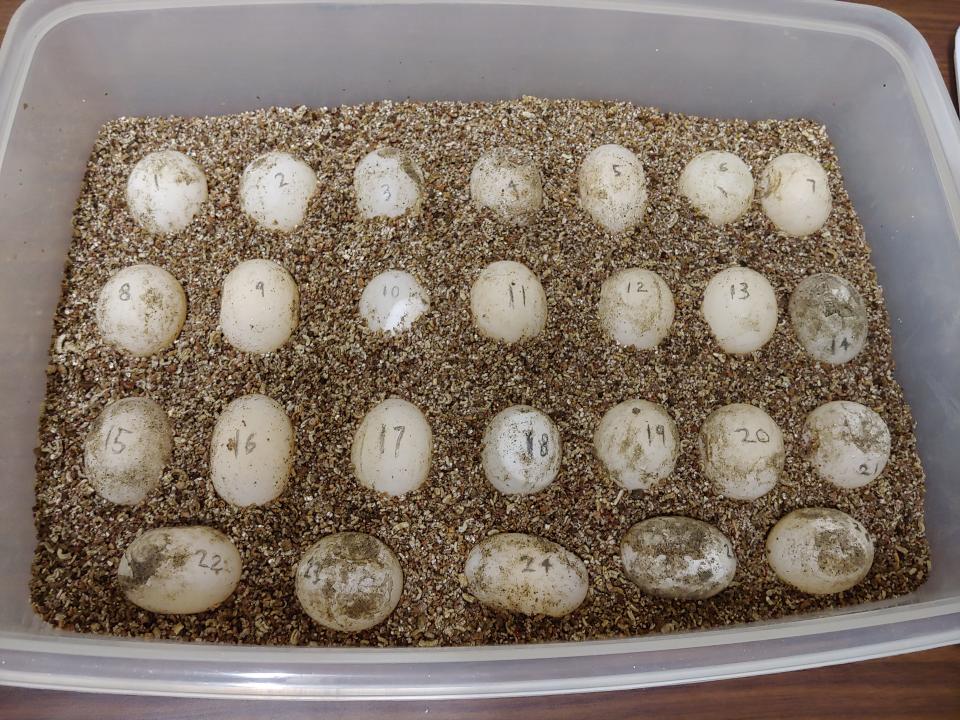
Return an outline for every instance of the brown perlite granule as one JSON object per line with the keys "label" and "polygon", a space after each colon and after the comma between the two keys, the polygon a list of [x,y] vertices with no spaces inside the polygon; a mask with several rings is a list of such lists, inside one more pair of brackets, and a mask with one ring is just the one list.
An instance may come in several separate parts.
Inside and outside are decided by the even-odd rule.
{"label": "brown perlite granule", "polygon": [[[823,126],[807,120],[749,122],[691,117],[623,103],[525,98],[499,103],[387,102],[331,109],[273,109],[209,118],[120,118],[101,128],[83,183],[55,329],[38,453],[35,519],[38,537],[31,590],[35,610],[51,624],[81,632],[256,644],[423,646],[594,639],[720,626],[888,598],[915,590],[927,577],[930,563],[923,522],[924,483],[911,414],[893,374],[889,320],[860,223],[841,182],[838,162]],[[806,238],[787,238],[776,231],[755,202],[745,217],[726,227],[712,227],[676,192],[680,171],[694,155],[709,148],[734,152],[758,174],[775,155],[798,150],[819,159],[829,174],[834,208],[824,229]],[[125,547],[146,528],[206,524],[233,538],[245,565],[236,593],[215,610],[192,616],[156,616],[126,602],[116,580],[117,563]],[[304,549],[337,530],[370,532],[395,550],[405,573],[404,593],[394,613],[380,626],[354,635],[325,630],[301,611],[294,593],[294,570]],[[467,592],[462,571],[468,550],[491,533],[526,532],[560,543],[587,563],[590,591],[581,608],[561,619],[501,614],[481,606]],[[643,519],[675,513],[713,523],[732,540],[740,564],[732,586],[711,599],[685,602],[646,597],[623,574],[618,547],[629,526]],[[256,391],[283,403],[296,430],[297,450],[292,479],[283,496],[267,507],[238,509],[218,498],[209,480],[209,446],[215,419],[231,399]],[[807,596],[779,582],[764,560],[764,536],[780,517],[805,505],[835,507],[863,522],[875,540],[876,558],[868,578],[849,591],[826,597]],[[147,394],[168,411],[175,435],[173,461],[156,490],[134,507],[114,506],[100,498],[84,478],[83,438],[108,401]],[[753,503],[725,499],[704,479],[697,457],[697,431],[709,412],[732,401],[764,407],[784,432],[788,460],[779,486]],[[174,346],[154,357],[134,358],[103,344],[93,318],[98,291],[112,273],[134,262],[161,265],[181,281],[190,303],[186,324]],[[371,406],[394,394],[422,408],[434,432],[434,462],[425,486],[398,499],[360,487],[349,466],[352,433]],[[238,262],[267,257],[286,267],[300,285],[302,321],[288,344],[265,357],[239,353],[225,342],[218,327],[221,280]],[[800,452],[800,431],[807,412],[838,398],[864,403],[884,417],[893,438],[891,459],[880,479],[861,489],[843,492],[820,480]],[[591,447],[594,430],[606,409],[630,397],[663,403],[677,421],[681,446],[675,473],[651,493],[623,491],[606,476]],[[549,414],[561,432],[564,459],[556,482],[533,496],[503,496],[485,481],[479,458],[483,429],[496,412],[512,404],[530,404]],[[826,271],[848,277],[862,293],[870,315],[866,350],[845,366],[822,365],[803,353],[785,312],[790,293],[804,275]],[[167,147],[186,152],[204,168],[210,200],[183,233],[151,237],[134,224],[123,199],[128,172],[144,154]],[[752,355],[736,357],[720,352],[699,311],[707,279],[730,264],[743,264],[767,276],[777,292],[780,314],[774,339]],[[522,261],[542,279],[550,306],[546,330],[533,341],[510,347],[483,339],[470,323],[469,289],[480,268],[497,259]],[[670,337],[650,352],[618,347],[602,335],[596,313],[601,283],[613,272],[635,265],[659,272],[675,294],[677,313]],[[648,176],[649,204],[643,224],[622,237],[610,237],[591,222],[578,204],[577,170],[585,154],[602,143],[621,143],[639,154]],[[260,230],[240,210],[237,186],[246,163],[270,150],[290,151],[316,169],[320,184],[302,227],[287,235]],[[501,145],[516,146],[537,159],[543,175],[545,206],[527,227],[509,227],[469,202],[469,173],[480,153]],[[427,175],[421,215],[393,220],[359,221],[351,182],[356,162],[379,144],[405,149]],[[432,294],[431,310],[406,334],[387,338],[367,332],[356,309],[362,288],[374,275],[391,268],[412,272]]]}

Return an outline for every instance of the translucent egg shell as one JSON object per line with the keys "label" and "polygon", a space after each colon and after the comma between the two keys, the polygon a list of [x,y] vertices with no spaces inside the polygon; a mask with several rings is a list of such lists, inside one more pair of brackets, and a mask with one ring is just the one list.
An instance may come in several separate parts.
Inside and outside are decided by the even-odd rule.
{"label": "translucent egg shell", "polygon": [[208,198],[206,178],[201,168],[192,160],[182,153],[170,149],[147,154],[134,167],[128,178],[126,197],[128,208],[139,226],[150,233],[166,235],[179,232],[186,228]]}
{"label": "translucent egg shell", "polygon": [[481,455],[483,468],[487,479],[496,489],[505,494],[529,494],[539,492],[555,480],[561,464],[561,443],[558,429],[547,415],[534,408],[522,404],[501,410],[489,423],[484,434]]}
{"label": "translucent egg shell", "polygon": [[628,231],[640,223],[645,212],[647,200],[646,177],[640,160],[632,151],[620,145],[608,144],[594,149],[584,158],[579,173],[579,189],[581,205],[595,222],[611,234],[618,234]]}
{"label": "translucent egg shell", "polygon": [[875,480],[883,471],[888,461],[891,449],[891,436],[887,425],[879,415],[866,406],[851,401],[836,401],[824,404],[812,411],[806,418],[803,434],[803,441],[809,459],[821,478],[841,488],[852,489],[861,487]]}
{"label": "translucent egg shell", "polygon": [[776,295],[771,285],[763,275],[744,267],[729,267],[713,276],[705,289],[702,304],[702,313],[721,349],[730,354],[745,354],[758,350],[772,338],[777,326],[778,316]]}
{"label": "translucent egg shell", "polygon": [[734,222],[747,212],[752,202],[754,194],[754,182],[750,169],[738,156],[728,152],[708,151],[695,156],[686,166],[680,177],[679,188],[682,195],[687,198],[693,207],[713,225],[724,225]]}
{"label": "translucent egg shell", "polygon": [[187,302],[182,286],[169,272],[157,266],[143,264],[126,267],[111,276],[100,292],[96,308],[96,323],[106,342],[133,355],[142,357],[156,354],[173,344],[182,329],[186,316]]}
{"label": "translucent egg shell", "polygon": [[865,303],[855,286],[840,276],[827,273],[818,273],[804,278],[798,285],[790,298],[789,311],[794,332],[806,351],[819,361],[834,364],[846,363],[856,357],[865,346],[868,332],[868,317]]}
{"label": "translucent egg shell", "polygon": [[826,172],[816,159],[801,153],[788,153],[774,158],[766,167],[761,176],[759,187],[762,208],[767,216],[779,230],[789,236],[800,237],[809,235],[820,230],[828,218],[832,209],[832,199]]}
{"label": "translucent egg shell", "polygon": [[220,323],[225,338],[234,347],[243,352],[263,354],[275,351],[285,344],[296,329],[299,322],[300,296],[296,282],[284,268],[270,260],[257,259],[241,262],[224,279],[221,297]]}
{"label": "translucent egg shell", "polygon": [[424,483],[429,474],[433,445],[433,435],[424,414],[414,404],[399,398],[390,398],[378,404],[367,413],[361,422],[353,438],[351,456],[354,473],[361,484],[367,488],[393,496],[399,496],[417,489]]}
{"label": "translucent egg shell", "polygon": [[706,477],[715,484],[725,497],[737,500],[752,501],[767,493],[777,484],[785,463],[785,452],[782,433],[772,418],[758,407],[738,403],[724,406],[710,414],[701,428],[699,442],[701,466]]}
{"label": "translucent egg shell", "polygon": [[308,164],[288,153],[282,152],[269,152],[254,159],[244,170],[240,184],[240,198],[243,211],[263,229],[290,232],[302,223],[310,200],[317,188],[317,176]]}
{"label": "translucent egg shell", "polygon": [[669,333],[674,319],[675,307],[673,296],[665,281],[655,272],[639,268],[630,268],[615,273],[602,284],[598,311],[601,325],[608,336],[620,345],[633,347],[644,350],[656,347]]}
{"label": "translucent egg shell", "polygon": [[376,276],[367,284],[360,298],[359,311],[369,330],[376,332],[399,333],[410,329],[415,321],[428,311],[430,306],[430,296],[414,276],[407,272],[398,270],[389,270]]}
{"label": "translucent egg shell", "polygon": [[484,268],[472,286],[470,299],[473,322],[481,334],[490,339],[510,344],[533,338],[540,334],[546,325],[547,305],[545,292],[537,276],[524,265],[511,261],[498,261],[490,264]]}
{"label": "translucent egg shell", "polygon": [[626,490],[648,490],[656,486],[673,472],[679,451],[678,432],[675,422],[665,408],[660,405],[642,400],[628,400],[618,404],[606,412],[594,434],[594,448],[606,471],[615,482]]}
{"label": "translucent egg shell", "polygon": [[380,147],[365,156],[356,166],[354,174],[354,187],[360,216],[365,219],[380,217],[395,218],[407,213],[416,214],[419,210],[422,199],[424,184],[424,177],[422,171],[413,159],[403,151],[388,147]]}
{"label": "translucent egg shell", "polygon": [[470,176],[470,194],[475,203],[492,211],[497,218],[506,224],[519,226],[528,224],[540,209],[543,202],[542,180],[539,168],[516,149],[509,148],[497,148],[481,156],[474,166]]}

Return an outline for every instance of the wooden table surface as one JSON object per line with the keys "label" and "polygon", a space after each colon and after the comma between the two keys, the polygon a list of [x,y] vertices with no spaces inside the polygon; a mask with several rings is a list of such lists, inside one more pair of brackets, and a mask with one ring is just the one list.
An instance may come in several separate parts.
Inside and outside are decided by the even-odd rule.
{"label": "wooden table surface", "polygon": [[[595,716],[603,720],[644,716],[659,718],[712,716],[718,718],[870,718],[960,718],[960,645],[884,659],[784,674],[675,687],[548,698],[530,698],[465,701],[391,703],[269,703],[258,701],[210,700],[116,696],[0,688],[0,719],[96,718],[100,720],[177,719],[205,720],[274,717],[279,718],[366,718],[384,713],[393,719],[447,717],[478,720],[486,718],[519,717],[530,720]],[[956,104],[957,98],[953,60],[953,35],[960,23],[960,0],[860,0],[896,11],[916,26],[928,40]],[[0,25],[4,28],[21,0],[0,0]]]}

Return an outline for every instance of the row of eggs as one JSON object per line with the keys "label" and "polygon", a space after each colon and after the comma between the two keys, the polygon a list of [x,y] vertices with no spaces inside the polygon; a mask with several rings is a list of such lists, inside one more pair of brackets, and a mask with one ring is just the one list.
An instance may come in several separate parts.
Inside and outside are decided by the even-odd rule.
{"label": "row of eggs", "polygon": [[[203,170],[189,157],[172,149],[147,154],[135,165],[127,180],[126,199],[133,218],[148,233],[171,234],[185,229],[207,198],[207,182]],[[647,181],[642,162],[632,151],[621,145],[605,144],[589,152],[582,161],[578,178],[581,205],[594,222],[611,234],[630,231],[641,222],[647,206]],[[827,175],[818,160],[801,153],[788,153],[776,157],[764,168],[759,185],[761,207],[776,227],[789,236],[806,236],[821,229],[833,206]],[[290,232],[303,222],[310,199],[317,192],[317,176],[308,164],[288,153],[272,151],[256,158],[244,169],[240,183],[241,209],[263,229]],[[499,147],[484,154],[475,162],[468,185],[472,200],[508,225],[528,224],[543,205],[543,189],[540,168],[515,148]],[[707,151],[691,159],[679,178],[679,191],[711,224],[726,225],[746,214],[754,198],[756,187],[750,169],[742,159],[729,152]],[[367,219],[378,217],[393,218],[419,211],[424,190],[424,172],[406,151],[380,146],[361,159],[355,167],[353,185],[360,217]]]}
{"label": "row of eggs", "polygon": [[[142,534],[127,546],[118,566],[118,584],[129,601],[149,611],[166,614],[190,614],[213,609],[232,595],[242,575],[242,558],[233,542],[220,531],[202,526],[156,528]],[[324,627],[343,632],[360,632],[382,623],[399,604],[404,584],[403,570],[395,553],[377,537],[360,532],[342,532],[324,537],[304,551],[295,570],[295,593],[305,613]],[[575,611],[588,595],[589,579],[587,567],[579,557],[554,541],[522,533],[497,533],[489,536],[470,549],[463,568],[468,592],[484,606],[511,613],[560,617]],[[621,540],[620,555],[625,576],[644,592],[655,597],[692,601],[710,598],[727,588],[736,574],[737,560],[731,540],[716,527],[700,520],[678,516],[660,516],[641,521],[630,528]],[[802,508],[779,519],[766,538],[766,559],[779,579],[805,593],[819,595],[839,593],[854,586],[866,576],[873,564],[874,545],[866,529],[853,517],[831,508]]]}
{"label": "row of eggs", "polygon": [[[288,485],[296,450],[295,431],[282,406],[270,397],[258,394],[243,396],[230,402],[216,421],[211,440],[210,473],[213,486],[222,499],[235,506],[265,505],[280,496]],[[109,403],[92,424],[83,446],[86,478],[103,498],[117,504],[137,504],[156,488],[172,457],[172,431],[166,412],[149,397],[129,397]],[[752,502],[776,487],[786,462],[782,431],[768,414],[754,405],[735,403],[713,410],[700,428],[698,446],[702,472],[724,498]],[[354,432],[351,449],[352,470],[362,486],[394,497],[419,489],[429,475],[434,445],[431,427],[419,407],[396,396],[383,401],[367,412]],[[625,400],[606,412],[593,434],[594,450],[609,477],[625,490],[651,490],[674,473],[680,447],[677,425],[665,407],[645,400]],[[822,479],[842,489],[858,489],[876,479],[885,469],[891,450],[891,436],[884,420],[870,408],[852,401],[831,401],[815,409],[806,418],[802,436],[807,458]],[[515,405],[498,412],[487,425],[482,439],[481,464],[488,483],[505,495],[526,495],[542,491],[555,480],[561,467],[562,445],[558,428],[547,414],[527,405]]]}
{"label": "row of eggs", "polygon": [[[157,353],[176,341],[186,317],[186,296],[180,283],[168,272],[154,265],[132,265],[117,272],[103,285],[96,308],[97,325],[106,341],[140,357]],[[272,260],[244,260],[224,278],[221,296],[220,326],[227,341],[242,352],[267,353],[279,349],[297,328],[300,308],[299,287],[288,272]],[[835,364],[851,361],[863,348],[867,339],[868,315],[864,301],[854,285],[840,276],[819,272],[802,279],[793,292],[788,306],[793,328],[803,347],[818,361]],[[775,291],[763,274],[737,265],[714,274],[705,289],[700,310],[719,346],[727,353],[744,354],[758,350],[773,337],[779,318]],[[547,321],[547,297],[539,278],[522,263],[497,260],[481,270],[471,289],[470,304],[474,327],[487,338],[507,344],[528,340],[542,333]],[[598,308],[601,326],[609,337],[622,346],[651,349],[669,335],[674,320],[675,304],[672,292],[660,275],[648,269],[631,268],[614,273],[602,284]],[[414,276],[404,271],[390,270],[373,277],[359,297],[359,313],[371,331],[395,334],[406,330],[430,308],[430,295]]]}

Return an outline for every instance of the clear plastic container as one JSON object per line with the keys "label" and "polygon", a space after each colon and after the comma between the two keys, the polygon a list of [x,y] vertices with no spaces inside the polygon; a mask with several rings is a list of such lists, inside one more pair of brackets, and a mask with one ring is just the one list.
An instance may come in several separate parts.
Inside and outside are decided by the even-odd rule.
{"label": "clear plastic container", "polygon": [[[103,691],[229,696],[365,698],[452,697],[585,691],[698,681],[856,660],[960,641],[960,350],[960,127],[929,49],[914,28],[890,13],[864,6],[830,2],[719,0],[603,0],[415,2],[404,3],[212,0],[28,0],[14,17],[0,52],[0,392],[0,463],[4,494],[0,509],[0,681],[32,686]],[[917,416],[920,451],[928,474],[927,525],[934,571],[922,589],[901,599],[812,616],[710,631],[612,641],[461,649],[279,649],[110,639],[53,631],[30,610],[27,587],[33,546],[33,457],[52,319],[71,231],[70,216],[97,128],[119,115],[222,114],[271,105],[331,105],[387,98],[493,99],[520,95],[624,99],[692,114],[752,118],[807,116],[826,124],[838,150],[848,189],[862,218],[892,315],[898,375]]]}

